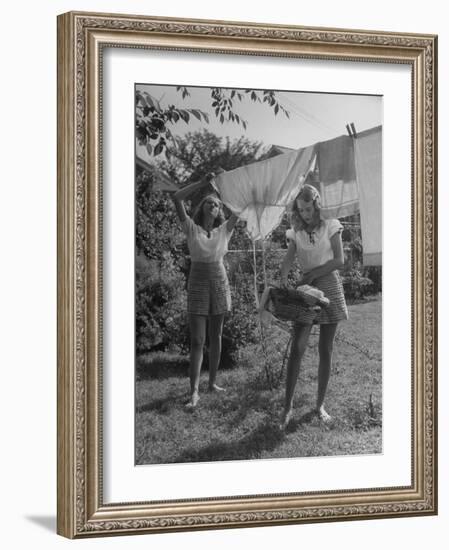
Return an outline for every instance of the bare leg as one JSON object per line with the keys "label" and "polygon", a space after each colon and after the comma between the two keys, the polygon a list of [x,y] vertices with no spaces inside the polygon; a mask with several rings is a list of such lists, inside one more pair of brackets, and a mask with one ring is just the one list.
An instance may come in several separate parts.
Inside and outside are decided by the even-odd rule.
{"label": "bare leg", "polygon": [[209,391],[223,391],[225,390],[216,384],[216,378],[221,356],[222,342],[222,334],[224,319],[224,315],[214,315],[209,317]]}
{"label": "bare leg", "polygon": [[293,398],[302,359],[306,348],[312,325],[300,325],[295,327],[292,339],[290,354],[287,366],[286,389],[284,413],[280,428],[285,429],[291,419],[293,406]]}
{"label": "bare leg", "polygon": [[195,315],[189,315],[190,337],[191,342],[190,353],[190,369],[189,367],[190,383],[191,396],[187,407],[192,408],[196,406],[199,400],[199,389],[200,373],[203,356],[203,351],[205,340],[207,318],[205,316]]}
{"label": "bare leg", "polygon": [[317,398],[316,409],[318,416],[323,420],[328,422],[331,418],[324,408],[324,401],[329,380],[331,371],[333,348],[337,326],[337,322],[333,324],[324,324],[320,326],[319,351],[318,389]]}

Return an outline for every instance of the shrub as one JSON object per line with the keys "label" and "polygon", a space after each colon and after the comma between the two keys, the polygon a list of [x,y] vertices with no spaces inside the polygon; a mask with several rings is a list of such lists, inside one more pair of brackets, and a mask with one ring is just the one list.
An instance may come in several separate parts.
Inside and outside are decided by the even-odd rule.
{"label": "shrub", "polygon": [[373,284],[372,292],[375,294],[382,292],[382,266],[367,266],[363,268],[363,275],[371,280]]}
{"label": "shrub", "polygon": [[361,270],[353,266],[353,268],[344,272],[342,279],[344,290],[346,300],[350,301],[357,300],[369,295],[375,294],[374,285],[373,281],[367,277],[363,277]]}
{"label": "shrub", "polygon": [[[232,313],[226,321],[223,332],[223,364],[234,365],[239,359],[240,351],[250,344],[259,341],[260,336],[258,316],[255,297],[254,280],[254,264],[253,251],[250,249],[230,252],[227,257],[227,269],[231,287],[232,301]],[[264,254],[265,260],[265,270],[268,284],[277,284],[279,280],[279,266],[282,253],[276,244],[267,244]],[[259,295],[264,289],[262,254],[259,248],[256,257],[257,291]]]}
{"label": "shrub", "polygon": [[174,259],[180,267],[186,252],[185,238],[180,228],[178,219],[172,199],[165,191],[153,190],[154,174],[150,172],[143,172],[137,177],[136,186],[136,246],[138,254],[143,254],[149,259],[161,260],[168,252]]}
{"label": "shrub", "polygon": [[175,264],[168,251],[160,261],[156,260],[148,260],[143,254],[136,257],[136,350],[141,353],[153,350],[186,350],[188,345],[185,282],[185,276]]}
{"label": "shrub", "polygon": [[239,271],[232,279],[231,285],[232,311],[230,315],[226,317],[223,329],[222,348],[222,357],[221,362],[222,366],[233,367],[238,361],[238,353],[240,348],[249,342],[253,342],[256,334],[257,324],[254,296],[251,291],[249,275]]}

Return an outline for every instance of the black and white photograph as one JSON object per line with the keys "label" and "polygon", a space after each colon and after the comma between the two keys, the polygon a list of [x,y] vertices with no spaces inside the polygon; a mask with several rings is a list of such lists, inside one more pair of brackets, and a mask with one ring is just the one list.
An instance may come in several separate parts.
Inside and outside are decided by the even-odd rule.
{"label": "black and white photograph", "polygon": [[382,96],[277,90],[200,87],[139,83],[135,87],[135,465],[382,454]]}
{"label": "black and white photograph", "polygon": [[179,550],[270,550],[282,546],[353,550],[389,548],[395,539],[408,550],[444,550],[449,534],[449,440],[445,437],[449,420],[449,349],[446,345],[449,255],[445,235],[449,235],[449,124],[449,33],[444,3],[434,0],[402,4],[381,0],[370,10],[363,2],[244,2],[83,0],[19,1],[4,4],[2,35],[2,217],[2,373],[2,496],[3,548],[45,550],[108,548]]}

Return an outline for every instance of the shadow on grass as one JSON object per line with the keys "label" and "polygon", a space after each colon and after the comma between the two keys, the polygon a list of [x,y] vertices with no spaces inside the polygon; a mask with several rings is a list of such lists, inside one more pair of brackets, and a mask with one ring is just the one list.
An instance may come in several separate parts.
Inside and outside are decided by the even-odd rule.
{"label": "shadow on grass", "polygon": [[346,412],[344,418],[337,418],[333,416],[327,421],[321,420],[314,409],[313,409],[303,414],[297,419],[292,420],[286,430],[286,433],[291,433],[296,431],[302,427],[308,425],[312,427],[320,427],[326,431],[335,430],[365,431],[382,426],[382,419],[370,416],[366,411],[354,409]]}
{"label": "shadow on grass", "polygon": [[[255,392],[252,388],[250,389],[244,387],[240,397],[238,398],[240,402],[237,409],[235,409],[235,401],[228,403],[229,411],[228,425],[230,429],[237,428],[242,425],[250,413],[257,411],[262,411],[265,413],[270,412],[273,395],[264,394]],[[228,411],[222,411],[225,413]]]}
{"label": "shadow on grass", "polygon": [[151,361],[147,361],[138,358],[136,372],[138,380],[153,379],[165,379],[173,377],[177,377],[188,376],[189,363],[188,359],[178,357],[174,358],[170,356],[165,357],[159,356]]}
{"label": "shadow on grass", "polygon": [[188,462],[195,462],[233,460],[251,459],[258,458],[263,451],[273,451],[284,438],[284,436],[277,426],[269,422],[265,422],[259,426],[249,434],[239,440],[228,442],[219,442],[213,443],[201,448],[193,448],[187,449],[175,458],[173,462],[179,463]]}
{"label": "shadow on grass", "polygon": [[174,407],[180,403],[182,397],[173,395],[167,397],[156,399],[136,407],[136,414],[139,414],[147,412],[155,412],[163,414],[167,414],[171,412]]}
{"label": "shadow on grass", "polygon": [[314,425],[318,425],[320,424],[324,426],[325,424],[319,421],[315,410],[312,409],[307,412],[303,414],[298,418],[293,418],[289,423],[286,429],[286,433],[292,433],[296,431],[300,428],[307,424]]}

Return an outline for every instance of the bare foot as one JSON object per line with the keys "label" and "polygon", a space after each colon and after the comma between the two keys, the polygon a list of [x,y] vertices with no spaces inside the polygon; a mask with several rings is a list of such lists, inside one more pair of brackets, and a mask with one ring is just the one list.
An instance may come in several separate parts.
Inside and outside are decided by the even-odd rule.
{"label": "bare foot", "polygon": [[200,399],[198,392],[194,392],[191,396],[190,400],[189,401],[185,406],[186,409],[190,410],[194,409],[197,405]]}
{"label": "bare foot", "polygon": [[279,427],[282,431],[286,430],[289,424],[292,419],[293,413],[293,409],[288,409],[290,410],[284,411]]}
{"label": "bare foot", "polygon": [[221,387],[214,383],[209,385],[209,391],[212,392],[225,392],[226,390],[225,388]]}
{"label": "bare foot", "polygon": [[332,417],[326,412],[323,406],[320,407],[315,410],[315,412],[316,414],[321,421],[325,423],[328,423],[332,421]]}

